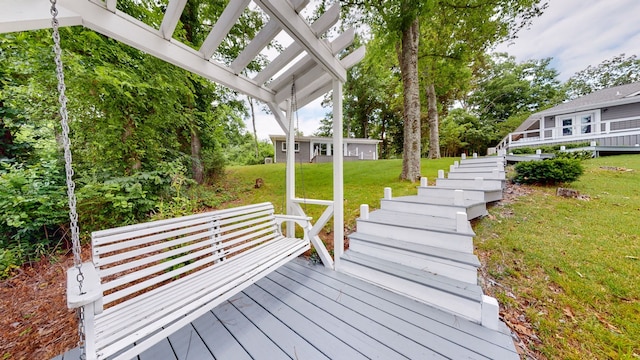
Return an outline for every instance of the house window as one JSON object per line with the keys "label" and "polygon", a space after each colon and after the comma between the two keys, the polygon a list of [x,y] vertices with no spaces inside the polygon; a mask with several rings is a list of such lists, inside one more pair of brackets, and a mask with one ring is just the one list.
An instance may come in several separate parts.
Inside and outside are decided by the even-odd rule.
{"label": "house window", "polygon": [[573,135],[573,119],[571,118],[567,118],[569,119],[563,119],[562,122],[562,135],[565,136],[569,136]]}
{"label": "house window", "polygon": [[593,117],[590,113],[589,115],[585,115],[581,116],[581,122],[580,120],[581,130],[581,134],[588,134],[592,132],[592,129]]}
{"label": "house window", "polygon": [[[299,147],[299,143],[297,142],[295,142],[294,145],[294,152],[298,152],[300,151]],[[282,142],[282,151],[285,152],[287,151],[287,146],[286,142]]]}

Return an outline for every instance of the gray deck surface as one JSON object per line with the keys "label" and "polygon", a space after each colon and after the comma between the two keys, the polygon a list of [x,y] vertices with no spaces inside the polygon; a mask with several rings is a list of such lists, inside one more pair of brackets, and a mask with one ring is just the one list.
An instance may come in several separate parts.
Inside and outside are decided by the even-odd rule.
{"label": "gray deck surface", "polygon": [[[299,258],[289,263],[142,354],[139,359],[167,360],[172,359],[338,359],[488,359],[519,359],[509,334],[494,331],[344,274],[329,270],[320,265],[312,265],[306,260]],[[55,359],[77,359],[77,355],[70,352]]]}

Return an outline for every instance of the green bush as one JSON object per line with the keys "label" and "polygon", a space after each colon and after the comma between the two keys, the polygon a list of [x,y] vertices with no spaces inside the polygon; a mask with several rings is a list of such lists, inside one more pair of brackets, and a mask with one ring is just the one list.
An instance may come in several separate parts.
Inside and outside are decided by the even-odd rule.
{"label": "green bush", "polygon": [[555,159],[550,159],[539,161],[520,162],[515,166],[516,174],[513,181],[517,183],[528,184],[535,184],[548,185],[560,183],[568,183],[577,180],[579,176],[583,174],[584,170],[580,161],[576,159],[568,159],[559,158]]}

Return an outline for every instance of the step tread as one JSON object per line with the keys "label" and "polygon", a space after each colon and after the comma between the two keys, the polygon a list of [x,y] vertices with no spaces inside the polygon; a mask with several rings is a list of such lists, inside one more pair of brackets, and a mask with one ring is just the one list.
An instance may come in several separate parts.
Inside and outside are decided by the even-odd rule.
{"label": "step tread", "polygon": [[436,258],[444,259],[463,264],[473,266],[477,268],[481,266],[481,265],[476,255],[422,244],[373,235],[364,233],[355,232],[348,235],[349,238],[384,246],[409,252],[425,255]]}
{"label": "step tread", "polygon": [[[374,257],[348,250],[342,256],[341,260],[369,268],[373,270],[381,272],[434,289],[472,301],[482,302],[482,297],[483,293],[481,287],[477,285],[464,282],[435,274]],[[370,280],[375,283],[375,278]]]}
{"label": "step tread", "polygon": [[463,208],[468,208],[480,204],[484,204],[484,201],[475,200],[463,199],[463,205],[454,205],[454,201],[453,197],[430,197],[415,195],[410,195],[408,196],[394,197],[390,199],[382,199],[382,201],[390,201],[405,202],[432,205]]}
{"label": "step tread", "polygon": [[379,209],[369,213],[369,219],[358,218],[357,222],[374,223],[403,228],[409,228],[447,233],[462,235],[476,236],[474,232],[460,232],[456,231],[456,219],[411,213],[407,212],[402,212],[391,210]]}

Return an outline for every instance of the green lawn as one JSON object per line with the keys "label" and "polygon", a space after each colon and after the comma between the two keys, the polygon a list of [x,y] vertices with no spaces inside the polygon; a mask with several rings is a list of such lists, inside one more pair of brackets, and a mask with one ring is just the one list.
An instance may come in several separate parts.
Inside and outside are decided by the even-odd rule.
{"label": "green lawn", "polygon": [[[475,223],[477,253],[485,264],[484,272],[499,285],[489,286],[486,291],[500,300],[503,317],[519,330],[526,345],[537,357],[553,359],[640,359],[640,155],[604,157],[584,162],[585,174],[571,187],[588,196],[588,201],[555,197],[556,188],[526,187],[529,194],[490,208],[490,216]],[[345,163],[345,225],[347,232],[353,230],[360,203],[366,203],[377,209],[384,187],[392,187],[394,196],[416,194],[416,184],[400,181],[401,160],[380,160],[374,161]],[[236,193],[234,202],[225,205],[271,201],[280,212],[284,205],[285,167],[281,164],[228,168],[226,184]],[[332,164],[296,164],[298,197],[332,199]],[[438,169],[447,169],[456,158],[422,161],[422,174],[434,180]],[[306,212],[316,219],[324,208],[308,205]],[[256,178],[264,179],[264,186],[258,190],[253,188]]]}
{"label": "green lawn", "polygon": [[[505,318],[518,326],[524,326],[542,341],[530,341],[530,348],[552,359],[638,359],[640,353],[640,155],[605,157],[584,162],[585,174],[570,187],[587,196],[587,200],[561,198],[554,195],[556,188],[529,187],[532,193],[518,198],[512,203],[490,209],[491,216],[479,222],[476,227],[475,245],[487,263],[487,272],[500,286],[490,287],[489,291],[501,301]],[[527,322],[518,321],[518,315],[525,315]]]}

